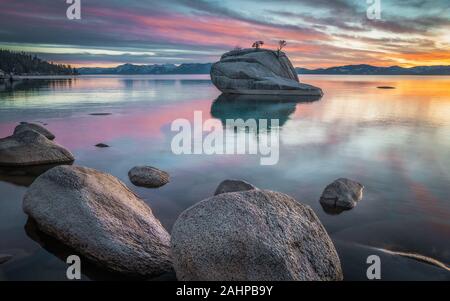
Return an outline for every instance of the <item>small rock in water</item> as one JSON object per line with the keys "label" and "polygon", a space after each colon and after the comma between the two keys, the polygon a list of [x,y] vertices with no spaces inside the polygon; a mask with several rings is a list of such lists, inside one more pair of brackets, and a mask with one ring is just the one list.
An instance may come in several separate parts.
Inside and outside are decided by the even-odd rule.
{"label": "small rock in water", "polygon": [[47,129],[41,125],[34,123],[22,122],[17,126],[16,126],[14,130],[14,134],[18,134],[23,132],[32,130],[37,132],[44,136],[48,139],[52,140],[55,139],[55,135],[52,133]]}
{"label": "small rock in water", "polygon": [[231,193],[226,193],[211,197],[200,202],[189,208],[181,214],[175,223],[172,230],[171,247],[175,272],[179,281],[267,281],[310,280],[342,280],[343,276],[340,261],[334,246],[325,229],[311,208],[282,193],[264,190],[251,190]]}
{"label": "small rock in water", "polygon": [[99,143],[94,146],[101,148],[106,148],[110,146],[108,145],[103,143]]}
{"label": "small rock in water", "polygon": [[162,186],[166,184],[170,181],[170,177],[168,173],[151,166],[136,166],[131,169],[128,173],[129,179],[134,185],[139,186],[150,188],[157,188]]}
{"label": "small rock in water", "polygon": [[34,220],[41,231],[57,239],[97,264],[103,268],[131,276],[146,277],[157,276],[172,270],[170,250],[170,236],[144,201],[139,198],[118,179],[112,175],[89,168],[77,166],[59,166],[51,169],[37,178],[29,188],[24,197],[23,202],[24,211]]}
{"label": "small rock in water", "polygon": [[257,189],[255,186],[245,181],[241,180],[236,180],[229,179],[222,181],[217,188],[214,194],[214,195],[218,195],[224,193],[241,191],[245,191]]}
{"label": "small rock in water", "polygon": [[111,113],[105,113],[99,112],[101,113],[91,113],[88,115],[99,116],[104,116],[113,114]]}
{"label": "small rock in water", "polygon": [[10,258],[11,260],[13,256],[12,255],[4,254],[0,254],[0,264],[2,264],[10,260]]}
{"label": "small rock in water", "polygon": [[333,213],[340,213],[340,210],[348,210],[353,208],[362,198],[362,193],[364,186],[357,182],[344,178],[339,178],[332,183],[327,186],[323,192],[320,198],[320,202],[323,207],[331,213],[332,213],[334,209],[338,210]]}
{"label": "small rock in water", "polygon": [[0,139],[0,166],[23,166],[47,164],[66,164],[74,161],[74,157],[68,150],[52,141],[34,130],[29,130],[27,131],[22,131],[6,138]]}
{"label": "small rock in water", "polygon": [[381,89],[395,89],[395,87],[389,86],[379,86],[376,88]]}

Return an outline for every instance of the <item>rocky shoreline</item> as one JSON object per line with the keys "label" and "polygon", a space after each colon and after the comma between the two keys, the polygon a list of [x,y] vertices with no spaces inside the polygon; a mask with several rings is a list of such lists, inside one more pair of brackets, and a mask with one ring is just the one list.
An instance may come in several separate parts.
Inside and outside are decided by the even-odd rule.
{"label": "rocky shoreline", "polygon": [[23,209],[35,223],[39,230],[68,246],[77,253],[104,269],[127,276],[148,279],[175,272],[178,280],[327,280],[342,280],[343,276],[340,261],[334,246],[322,224],[309,206],[302,204],[282,193],[254,188],[236,186],[236,182],[250,184],[243,181],[227,180],[220,184],[217,189],[220,193],[185,210],[177,219],[170,235],[163,227],[148,205],[118,179],[111,175],[87,167],[62,165],[46,171],[32,183],[24,197]]}
{"label": "rocky shoreline", "polygon": [[[10,169],[37,166],[42,162],[55,164],[33,180],[23,199],[23,209],[39,230],[72,249],[78,254],[104,269],[127,276],[149,279],[174,272],[179,280],[343,280],[342,270],[337,253],[326,231],[310,207],[300,203],[282,193],[259,189],[249,183],[239,180],[226,180],[219,184],[213,196],[185,210],[177,219],[170,235],[153,214],[151,208],[120,180],[109,174],[86,167],[70,165],[75,159],[71,153],[51,140],[56,136],[41,125],[21,122],[15,129],[13,135],[0,140],[1,165],[7,165]],[[156,188],[169,183],[169,173],[150,166],[136,166],[129,171],[130,181],[139,186]]]}
{"label": "rocky shoreline", "polygon": [[[166,230],[146,202],[116,177],[94,169],[56,160],[54,164],[42,165],[36,164],[35,156],[31,161],[16,157],[14,162],[2,162],[0,170],[7,169],[12,178],[25,176],[28,170],[34,170],[28,189],[23,199],[23,210],[30,217],[25,228],[28,234],[46,249],[52,250],[44,240],[49,239],[66,247],[69,254],[77,254],[87,261],[87,274],[91,273],[91,266],[120,279],[211,280],[229,281],[235,280],[273,281],[278,280],[311,280],[338,281],[344,279],[341,259],[333,242],[314,211],[308,206],[283,193],[259,188],[243,180],[229,179],[220,182],[211,196],[194,204],[179,215],[171,231]],[[35,142],[42,146],[43,152],[38,155],[46,157],[46,151],[55,154],[55,135],[39,124],[20,123],[10,137],[0,139],[0,153],[7,152],[20,141],[20,155],[36,148]],[[326,213],[335,214],[354,208],[362,199],[363,184],[345,178],[339,178],[325,188],[319,201]],[[154,189],[170,183],[169,173],[151,166],[142,165],[130,169],[129,176],[131,182],[138,186]],[[394,256],[408,257],[424,262],[424,257],[412,253],[385,251]],[[0,254],[0,265],[15,258],[8,254]],[[426,262],[445,269],[449,268],[427,258]]]}

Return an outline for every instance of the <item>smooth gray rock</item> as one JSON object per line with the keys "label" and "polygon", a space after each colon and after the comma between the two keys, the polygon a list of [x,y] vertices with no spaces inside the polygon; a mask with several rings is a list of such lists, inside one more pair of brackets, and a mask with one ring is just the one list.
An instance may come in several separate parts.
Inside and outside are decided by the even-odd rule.
{"label": "smooth gray rock", "polygon": [[37,178],[29,188],[24,198],[23,205],[24,211],[35,220],[40,230],[54,237],[66,245],[95,262],[103,268],[129,275],[146,277],[155,276],[171,270],[170,241],[170,236],[153,214],[151,209],[119,180],[112,175],[100,172],[90,168],[75,166],[58,166],[48,171]]}
{"label": "smooth gray rock", "polygon": [[41,134],[46,137],[46,138],[51,140],[55,139],[55,135],[49,131],[49,130],[42,126],[38,124],[32,123],[22,122],[17,126],[16,126],[14,130],[14,134],[18,134],[22,132],[32,130],[37,132]]}
{"label": "smooth gray rock", "polygon": [[177,280],[188,281],[194,280],[219,281],[268,281],[291,280],[342,280],[343,276],[339,258],[332,242],[323,226],[311,208],[282,193],[263,190],[251,190],[240,192],[224,193],[199,202],[182,213],[175,223],[172,230],[171,247]]}
{"label": "smooth gray rock", "polygon": [[0,166],[24,166],[59,163],[60,164],[70,163],[74,161],[74,157],[68,150],[37,132],[33,130],[29,130],[20,132],[8,137],[0,139]]}
{"label": "smooth gray rock", "polygon": [[325,207],[329,209],[332,208],[347,210],[353,208],[362,198],[362,193],[364,186],[357,182],[344,178],[339,178],[332,183],[327,186],[323,192],[320,198],[320,203]]}
{"label": "smooth gray rock", "polygon": [[170,177],[168,173],[151,166],[136,166],[131,169],[128,173],[129,179],[134,185],[139,186],[151,188],[155,188],[160,187],[166,184],[170,181]]}
{"label": "smooth gray rock", "polygon": [[216,189],[214,195],[231,192],[246,191],[250,190],[257,189],[255,186],[245,181],[241,180],[238,180],[229,179],[222,181]]}
{"label": "smooth gray rock", "polygon": [[323,95],[322,89],[307,84],[299,83],[298,77],[296,71],[284,52],[280,52],[264,49],[251,49],[233,50],[222,55],[220,60],[212,65],[210,73],[211,79],[213,83],[218,89],[224,93],[239,94],[282,95]]}

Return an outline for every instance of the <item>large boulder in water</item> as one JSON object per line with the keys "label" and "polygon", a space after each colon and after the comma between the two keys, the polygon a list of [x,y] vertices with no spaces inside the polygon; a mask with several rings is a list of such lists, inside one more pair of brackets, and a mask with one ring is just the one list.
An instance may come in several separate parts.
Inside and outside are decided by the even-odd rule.
{"label": "large boulder in water", "polygon": [[55,135],[52,133],[47,129],[41,125],[35,123],[21,122],[14,130],[14,134],[19,134],[19,133],[32,130],[37,132],[41,134],[46,137],[46,138],[51,140],[55,139]]}
{"label": "large boulder in water", "polygon": [[171,245],[175,271],[178,280],[189,281],[193,280],[232,281],[328,280],[342,280],[343,276],[339,258],[332,242],[323,226],[311,208],[282,193],[263,190],[251,190],[220,194],[197,203],[182,213],[174,224],[172,231]]}
{"label": "large boulder in water", "polygon": [[306,84],[300,83],[295,69],[287,57],[284,52],[279,52],[266,49],[255,49],[251,49],[233,50],[222,55],[220,60],[212,65],[210,73],[213,84],[223,93],[240,94],[286,95],[323,95],[322,89]]}
{"label": "large boulder in water", "polygon": [[171,270],[170,243],[170,236],[153,214],[151,209],[119,180],[111,175],[88,168],[75,166],[58,166],[48,171],[37,178],[29,188],[24,198],[23,206],[24,210],[37,224],[39,229],[45,233],[54,237],[80,254],[90,259],[103,268],[134,276],[150,277],[159,275]]}
{"label": "large boulder in water", "polygon": [[71,152],[37,132],[33,130],[28,130],[26,131],[20,131],[20,132],[8,137],[0,139],[0,166],[23,166],[47,164],[62,164],[74,162],[74,157]]}

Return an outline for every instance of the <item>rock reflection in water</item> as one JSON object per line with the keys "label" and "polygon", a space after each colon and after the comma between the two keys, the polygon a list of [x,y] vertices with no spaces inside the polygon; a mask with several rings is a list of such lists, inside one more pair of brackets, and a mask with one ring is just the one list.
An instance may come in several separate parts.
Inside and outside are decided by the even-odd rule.
{"label": "rock reflection in water", "polygon": [[36,178],[48,170],[62,164],[46,164],[44,165],[22,166],[0,166],[0,181],[2,181],[21,186],[27,187],[31,185]]}
{"label": "rock reflection in water", "polygon": [[[82,280],[85,279],[83,275],[87,277],[91,280],[142,280],[132,277],[115,272],[110,271],[105,267],[101,267],[85,257],[81,256],[74,250],[68,246],[65,245],[56,239],[39,230],[36,222],[32,218],[28,218],[24,228],[27,236],[39,244],[41,247],[61,260],[65,263],[68,256],[73,255],[79,256],[81,261],[81,266]],[[167,273],[154,278],[144,280],[159,281],[171,281],[176,280],[174,273]]]}
{"label": "rock reflection in water", "polygon": [[330,215],[338,215],[345,211],[350,210],[348,209],[344,209],[336,206],[332,206],[321,203],[320,203],[322,208],[324,212]]}
{"label": "rock reflection in water", "polygon": [[58,79],[29,79],[19,80],[11,82],[7,81],[0,83],[0,92],[26,91],[28,92],[37,91],[44,89],[53,89],[51,90],[59,89],[63,89],[70,88],[74,83],[77,80],[73,78],[60,78]]}
{"label": "rock reflection in water", "polygon": [[277,124],[281,127],[285,124],[291,114],[295,112],[297,103],[301,103],[312,102],[320,100],[322,96],[291,96],[257,95],[248,95],[226,94],[221,94],[213,103],[211,107],[211,116],[221,120],[222,124],[225,126],[227,119],[242,119],[245,121],[251,119],[259,120],[264,119],[268,120],[268,127],[271,128],[271,119],[276,119],[280,122]]}

